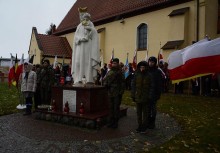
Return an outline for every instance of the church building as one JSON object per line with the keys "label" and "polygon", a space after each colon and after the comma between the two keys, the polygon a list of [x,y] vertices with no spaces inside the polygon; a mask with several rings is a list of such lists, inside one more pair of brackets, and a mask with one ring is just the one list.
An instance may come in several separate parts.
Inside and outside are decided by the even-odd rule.
{"label": "church building", "polygon": [[66,59],[65,63],[69,62],[71,57],[73,45],[74,34],[78,24],[80,23],[78,8],[81,7],[87,7],[87,11],[91,14],[91,20],[94,24],[99,34],[99,40],[100,54],[102,55],[104,62],[108,63],[111,57],[112,51],[114,49],[114,56],[119,58],[121,62],[125,63],[127,54],[130,63],[133,59],[134,51],[137,50],[137,62],[145,59],[146,54],[157,57],[160,50],[163,51],[164,60],[167,61],[167,57],[171,52],[185,47],[192,44],[193,41],[198,41],[204,38],[206,35],[212,39],[216,38],[220,36],[220,0],[102,0],[77,0],[56,29],[54,29],[52,35],[48,36],[37,33],[37,29],[33,27],[29,51],[29,55],[35,55],[34,64],[39,63],[44,58],[50,58],[52,63],[54,59],[54,56],[58,56],[59,60]]}

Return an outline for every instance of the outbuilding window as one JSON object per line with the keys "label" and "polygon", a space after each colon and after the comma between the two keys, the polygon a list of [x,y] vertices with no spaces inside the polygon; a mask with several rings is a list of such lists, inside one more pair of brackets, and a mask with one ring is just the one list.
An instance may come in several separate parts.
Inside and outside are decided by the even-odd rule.
{"label": "outbuilding window", "polygon": [[137,29],[137,50],[146,50],[147,48],[147,24],[142,23],[142,24],[139,25]]}

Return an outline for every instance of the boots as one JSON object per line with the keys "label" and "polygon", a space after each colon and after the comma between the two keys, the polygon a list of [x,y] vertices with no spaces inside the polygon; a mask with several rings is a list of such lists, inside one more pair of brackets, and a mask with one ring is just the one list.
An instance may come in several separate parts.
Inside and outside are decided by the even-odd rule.
{"label": "boots", "polygon": [[31,113],[31,105],[26,105],[26,109],[24,114],[22,115],[30,115]]}
{"label": "boots", "polygon": [[117,128],[118,126],[118,119],[114,118],[113,117],[110,121],[110,122],[107,126],[107,127],[112,128]]}
{"label": "boots", "polygon": [[150,117],[149,119],[149,123],[148,128],[150,129],[154,129],[155,127],[155,119],[157,118],[153,117]]}

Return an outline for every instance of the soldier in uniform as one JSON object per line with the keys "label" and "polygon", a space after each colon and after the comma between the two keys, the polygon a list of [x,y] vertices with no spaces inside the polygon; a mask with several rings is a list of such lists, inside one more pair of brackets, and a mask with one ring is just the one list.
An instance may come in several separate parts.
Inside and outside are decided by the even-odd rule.
{"label": "soldier in uniform", "polygon": [[138,127],[136,130],[137,133],[145,133],[146,130],[149,123],[148,118],[149,113],[146,111],[148,111],[149,101],[149,94],[151,89],[151,78],[149,73],[148,64],[146,61],[140,61],[137,66],[137,70],[134,75],[131,86],[131,96],[134,102],[136,102],[137,118],[138,123]]}
{"label": "soldier in uniform", "polygon": [[119,66],[119,60],[118,58],[114,58],[112,61],[112,67],[110,71],[108,72],[103,81],[104,86],[106,86],[108,90],[108,94],[110,106],[110,115],[108,127],[115,128],[119,127],[118,126],[118,122],[120,115],[120,109],[121,99],[124,89],[124,85],[125,81],[124,76]]}
{"label": "soldier in uniform", "polygon": [[55,77],[53,69],[50,67],[50,63],[48,59],[44,60],[43,64],[43,68],[42,68],[37,82],[38,82],[40,88],[41,98],[41,103],[46,105],[50,105],[51,101],[51,89],[54,84],[54,81]]}

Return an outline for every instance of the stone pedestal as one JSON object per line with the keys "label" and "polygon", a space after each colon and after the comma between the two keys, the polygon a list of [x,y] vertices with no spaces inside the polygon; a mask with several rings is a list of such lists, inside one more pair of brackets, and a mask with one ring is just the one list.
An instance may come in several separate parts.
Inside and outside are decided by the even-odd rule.
{"label": "stone pedestal", "polygon": [[[52,87],[52,102],[54,99],[57,107],[57,112],[63,112],[64,104],[66,101],[63,100],[66,99],[70,99],[72,100],[67,102],[70,104],[75,104],[74,109],[71,110],[71,106],[69,111],[77,114],[79,114],[79,112],[80,104],[83,103],[85,110],[85,114],[91,114],[106,111],[104,112],[108,111],[108,96],[106,88],[102,86],[88,85],[85,86],[81,85],[77,85],[73,86],[56,86]],[[70,98],[67,97],[69,96]]]}

